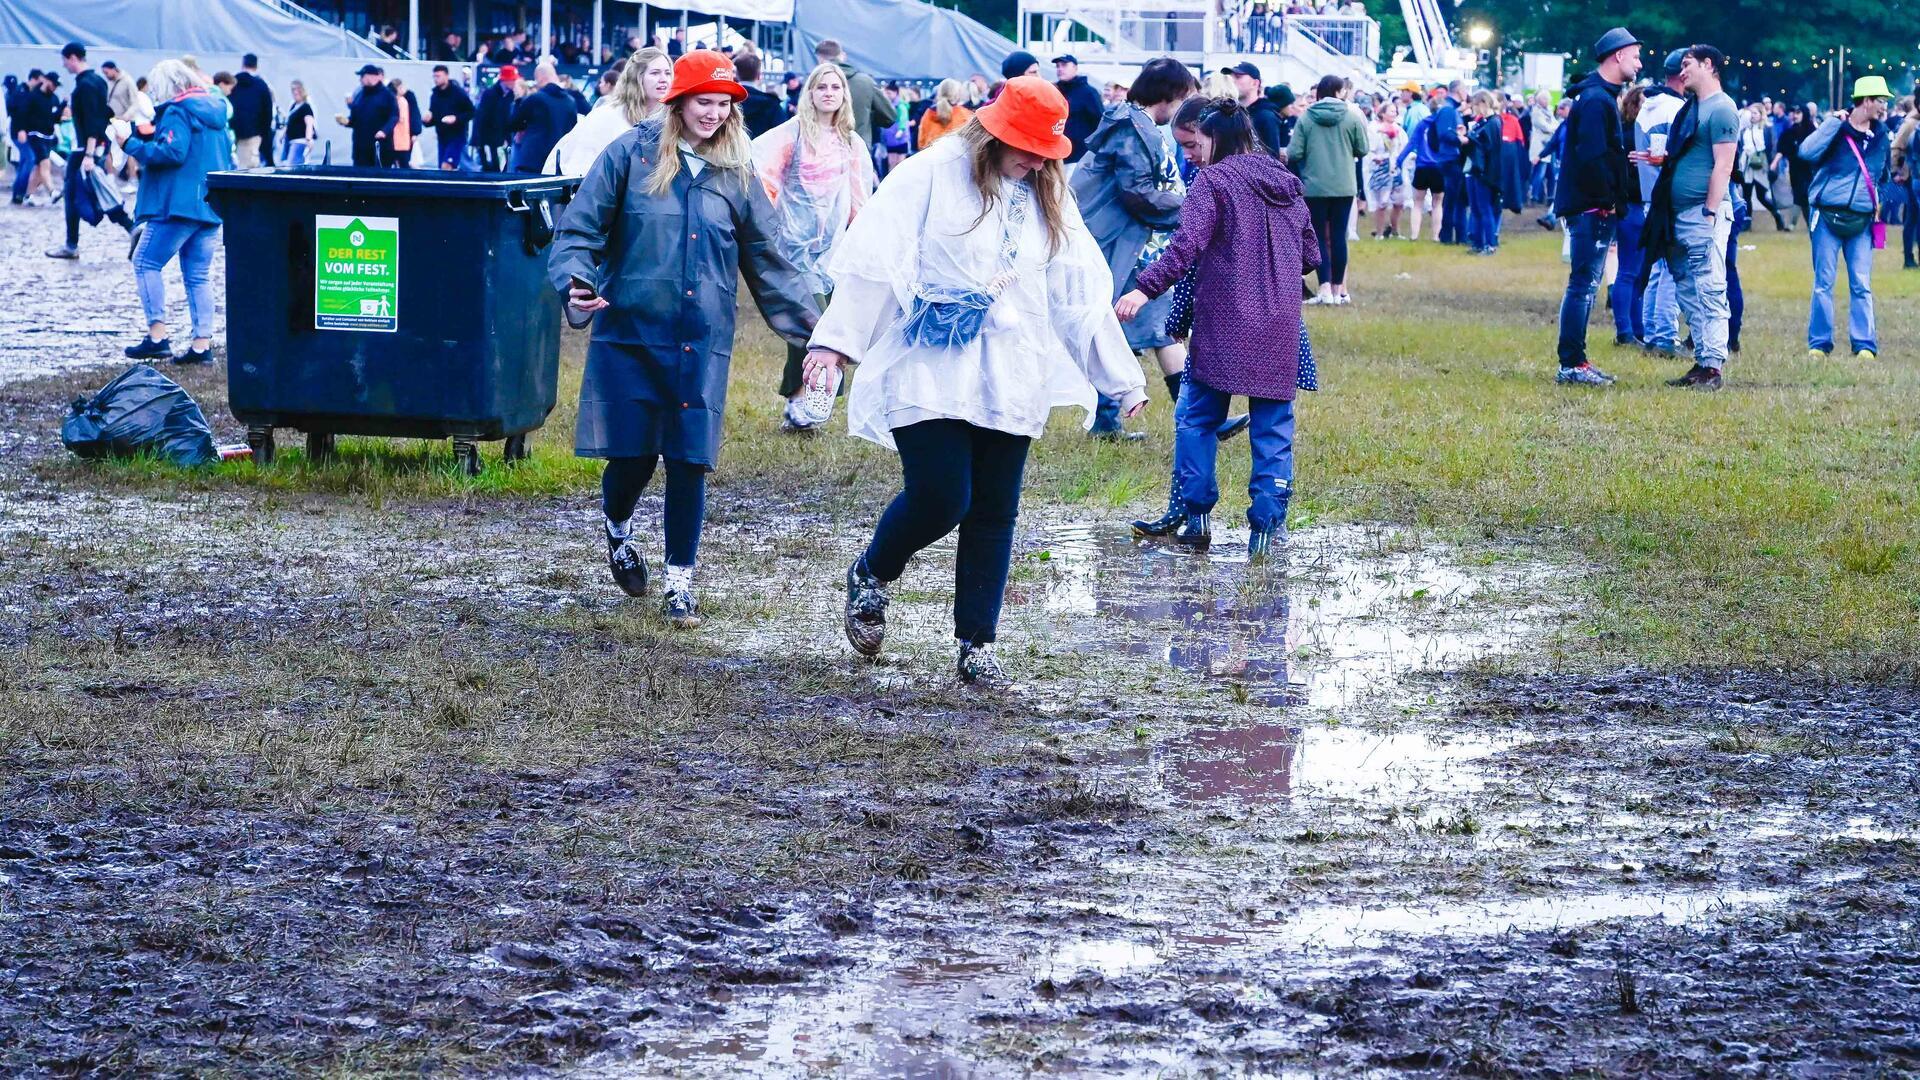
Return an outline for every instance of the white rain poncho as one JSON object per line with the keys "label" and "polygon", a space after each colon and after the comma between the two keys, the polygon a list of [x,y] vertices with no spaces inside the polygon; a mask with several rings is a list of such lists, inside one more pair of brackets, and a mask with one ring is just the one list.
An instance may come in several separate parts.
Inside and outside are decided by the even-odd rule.
{"label": "white rain poncho", "polygon": [[635,126],[627,120],[623,105],[610,96],[603,98],[562,137],[549,154],[543,166],[543,173],[583,177],[606,147]]}
{"label": "white rain poncho", "polygon": [[875,185],[873,165],[864,145],[853,135],[851,145],[828,133],[818,144],[807,145],[800,135],[798,118],[788,120],[752,140],[753,165],[775,207],[775,244],[822,296],[832,291],[825,265],[829,254],[861,209]]}
{"label": "white rain poncho", "polygon": [[[931,419],[958,419],[981,427],[1034,438],[1042,434],[1052,407],[1080,406],[1091,426],[1096,389],[1130,406],[1145,397],[1142,370],[1112,309],[1112,277],[1106,261],[1067,192],[1062,209],[1069,235],[1050,257],[1047,230],[1035,200],[1002,196],[980,221],[982,201],[972,182],[966,141],[946,138],[894,169],[832,252],[827,265],[835,286],[832,302],[813,335],[812,345],[840,352],[861,363],[848,400],[849,434],[893,448],[892,429]],[[911,344],[903,329],[918,299],[943,299],[966,293],[993,295],[980,332],[965,344]],[[1019,221],[1017,230],[1008,230],[1009,212]]]}

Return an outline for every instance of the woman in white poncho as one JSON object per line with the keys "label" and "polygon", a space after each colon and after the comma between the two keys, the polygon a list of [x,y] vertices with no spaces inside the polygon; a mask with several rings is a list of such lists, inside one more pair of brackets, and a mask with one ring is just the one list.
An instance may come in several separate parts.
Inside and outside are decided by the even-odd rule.
{"label": "woman in white poncho", "polygon": [[1009,80],[1000,97],[954,136],[905,161],[870,200],[829,260],[835,300],[812,336],[805,379],[817,387],[847,363],[862,364],[847,404],[850,433],[898,450],[905,484],[879,520],[871,544],[847,572],[846,634],[857,652],[874,656],[883,644],[888,587],[913,555],[958,528],[954,617],[959,676],[966,682],[1004,679],[993,652],[1027,451],[1057,405],[1078,405],[1092,416],[1096,390],[1119,400],[1128,417],[1146,406],[1143,373],[1109,304],[1113,286],[1106,260],[1078,214],[1060,163],[1072,149],[1064,133],[1068,105],[1058,90],[1035,76]]}
{"label": "woman in white poncho", "polygon": [[[775,243],[810,283],[823,309],[833,288],[826,267],[831,252],[874,189],[875,179],[870,151],[856,132],[846,78],[839,65],[825,62],[812,71],[804,83],[794,117],[752,140],[754,167],[773,204],[776,224]],[[810,432],[826,422],[837,386],[825,385],[810,403],[801,373],[807,350],[791,346],[779,393],[787,400],[783,430]]]}
{"label": "woman in white poncho", "polygon": [[591,111],[560,139],[545,161],[542,172],[549,174],[584,175],[608,145],[644,120],[660,115],[664,108],[663,100],[672,82],[673,66],[666,53],[658,49],[642,49],[623,64],[611,91],[598,100]]}

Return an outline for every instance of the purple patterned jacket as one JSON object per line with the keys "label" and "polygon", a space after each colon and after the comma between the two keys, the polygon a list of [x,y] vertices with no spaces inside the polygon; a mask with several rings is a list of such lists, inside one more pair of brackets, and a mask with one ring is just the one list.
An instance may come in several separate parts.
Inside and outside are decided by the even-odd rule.
{"label": "purple patterned jacket", "polygon": [[1191,376],[1224,393],[1291,401],[1296,394],[1302,325],[1300,278],[1318,262],[1318,243],[1310,221],[1300,180],[1280,162],[1263,153],[1236,154],[1201,170],[1190,187],[1180,225],[1163,256],[1138,275],[1136,286],[1151,299],[1171,288],[1192,266],[1198,268],[1190,362]]}

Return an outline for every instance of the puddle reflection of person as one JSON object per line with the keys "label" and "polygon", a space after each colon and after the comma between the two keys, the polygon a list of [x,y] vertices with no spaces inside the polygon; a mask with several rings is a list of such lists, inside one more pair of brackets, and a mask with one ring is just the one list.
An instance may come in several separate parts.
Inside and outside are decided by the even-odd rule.
{"label": "puddle reflection of person", "polygon": [[771,328],[791,342],[805,343],[818,317],[812,291],[773,243],[774,213],[764,188],[752,175],[750,144],[736,103],[747,95],[725,55],[696,49],[677,63],[665,111],[619,137],[598,157],[560,222],[549,263],[550,279],[575,312],[597,317],[581,389],[575,453],[609,459],[602,481],[605,528],[613,580],[631,596],[646,595],[650,572],[632,537],[631,516],[660,459],[666,459],[664,609],[675,627],[692,628],[700,622],[692,581],[704,515],[706,476],[718,459],[735,322],[734,282],[742,275]]}
{"label": "puddle reflection of person", "polygon": [[1058,404],[1094,409],[1096,390],[1119,400],[1127,416],[1137,415],[1146,405],[1143,374],[1109,305],[1113,285],[1106,261],[1081,219],[1060,163],[1072,150],[1064,131],[1068,110],[1062,93],[1036,76],[1010,79],[1000,96],[958,132],[904,162],[882,185],[833,252],[829,267],[837,291],[814,336],[804,372],[809,385],[822,386],[836,369],[857,361],[863,366],[847,401],[850,433],[899,451],[905,485],[883,514],[868,549],[848,570],[845,630],[856,651],[875,656],[883,644],[888,584],[900,576],[911,556],[958,528],[954,613],[959,676],[967,682],[1004,680],[993,647],[1008,574],[1026,452]]}

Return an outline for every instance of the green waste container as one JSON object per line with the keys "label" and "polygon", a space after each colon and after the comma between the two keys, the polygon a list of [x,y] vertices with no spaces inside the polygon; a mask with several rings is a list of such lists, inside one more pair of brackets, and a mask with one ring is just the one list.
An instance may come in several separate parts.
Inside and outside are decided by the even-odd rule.
{"label": "green waste container", "polygon": [[227,277],[227,354],[231,411],[245,424],[257,464],[272,462],[275,427],[306,432],[311,456],[327,456],[337,434],[452,439],[458,464],[471,475],[480,471],[477,441],[504,439],[509,462],[526,456],[526,434],[543,424],[556,402],[561,307],[546,282],[546,254],[560,210],[579,186],[577,177],[398,170],[317,165],[214,173],[209,176],[210,200],[223,219]]}

